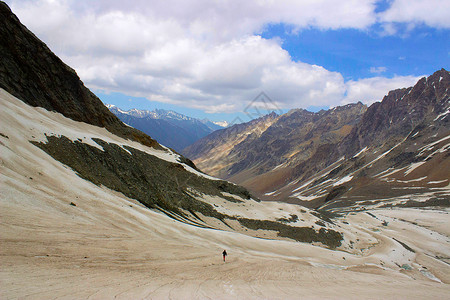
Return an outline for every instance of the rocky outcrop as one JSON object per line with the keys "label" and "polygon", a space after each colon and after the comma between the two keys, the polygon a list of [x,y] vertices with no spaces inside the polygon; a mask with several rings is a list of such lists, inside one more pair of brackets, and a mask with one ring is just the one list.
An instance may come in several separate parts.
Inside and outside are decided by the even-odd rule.
{"label": "rocky outcrop", "polygon": [[[217,212],[211,205],[196,199],[188,194],[187,190],[194,189],[198,192],[223,197],[222,192],[229,193],[249,200],[251,195],[243,188],[225,181],[207,179],[201,176],[197,176],[185,170],[181,164],[169,162],[130,147],[121,147],[117,145],[108,143],[99,139],[93,139],[102,149],[77,141],[73,142],[65,137],[47,136],[47,142],[33,143],[57,160],[69,166],[83,178],[92,182],[120,192],[129,197],[138,200],[148,207],[179,216],[186,217],[183,211],[194,212],[200,212],[207,216],[223,219],[224,215]],[[236,201],[233,197],[228,197],[228,201]]]}
{"label": "rocky outcrop", "polygon": [[74,70],[61,61],[52,51],[19,21],[4,2],[0,2],[0,87],[32,106],[38,106],[49,110],[58,112],[71,119],[102,127],[119,136],[138,141],[148,146],[159,147],[159,144],[148,136],[139,131],[125,125],[104,106],[99,98],[86,88]]}

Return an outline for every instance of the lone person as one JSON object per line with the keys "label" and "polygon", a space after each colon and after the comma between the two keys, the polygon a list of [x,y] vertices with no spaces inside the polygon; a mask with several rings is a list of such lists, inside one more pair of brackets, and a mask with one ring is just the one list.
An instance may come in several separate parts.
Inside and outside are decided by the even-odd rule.
{"label": "lone person", "polygon": [[222,254],[223,256],[223,260],[225,263],[225,261],[227,254],[226,250],[224,250]]}

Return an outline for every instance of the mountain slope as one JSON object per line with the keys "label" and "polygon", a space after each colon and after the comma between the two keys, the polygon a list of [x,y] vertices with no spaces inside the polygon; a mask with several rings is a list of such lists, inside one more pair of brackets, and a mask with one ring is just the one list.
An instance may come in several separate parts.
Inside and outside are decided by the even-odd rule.
{"label": "mountain slope", "polygon": [[185,116],[176,112],[159,109],[152,111],[132,109],[133,110],[124,111],[115,106],[107,105],[111,112],[115,115],[123,122],[151,136],[160,143],[179,152],[186,147],[192,144],[199,139],[209,134],[215,130],[213,126],[220,127],[210,122],[205,124],[204,122],[196,119]]}
{"label": "mountain slope", "polygon": [[146,135],[125,125],[107,109],[95,95],[84,86],[74,70],[65,64],[55,55],[51,52],[45,44],[38,39],[24,26],[20,22],[5,3],[0,2],[0,51],[2,55],[0,63],[0,87],[33,106],[37,106],[59,112],[72,119],[102,127],[120,136],[130,139],[139,141],[149,146],[158,147],[157,143]]}
{"label": "mountain slope", "polygon": [[[314,113],[303,110],[294,110],[280,116],[258,135],[251,135],[251,129],[242,131],[240,135],[249,137],[236,143],[227,142],[227,132],[231,133],[231,128],[221,131],[221,135],[210,135],[184,150],[185,154],[190,157],[206,172],[243,185],[265,199],[285,201],[323,209],[331,209],[335,207],[361,207],[356,202],[370,204],[369,200],[390,205],[449,205],[450,158],[448,140],[450,136],[449,113],[450,106],[448,90],[450,86],[449,72],[442,69],[427,78],[423,78],[413,87],[391,91],[381,102],[375,103],[368,108],[359,103]],[[227,145],[231,149],[223,151],[223,145]],[[395,198],[391,204],[387,204],[391,198]]]}
{"label": "mountain slope", "polygon": [[216,131],[183,150],[182,153],[187,157],[196,161],[199,168],[208,173],[221,178],[230,178],[230,169],[236,162],[240,162],[240,158],[233,155],[233,149],[237,146],[249,140],[253,140],[259,138],[263,132],[274,123],[279,116],[275,113],[270,114],[243,124],[236,124],[228,128]]}
{"label": "mountain slope", "polygon": [[[347,135],[359,120],[366,108],[363,104],[359,103],[336,108],[332,110],[315,113],[300,109],[292,110],[286,114],[279,116],[268,116],[239,126],[241,136],[246,137],[236,142],[232,141],[236,135],[234,127],[223,130],[221,134],[213,134],[199,141],[182,152],[187,156],[194,160],[201,169],[210,174],[244,184],[257,192],[267,191],[286,179],[294,166],[309,159],[319,149],[325,145],[338,143]],[[262,122],[266,125],[256,133],[252,126]],[[222,145],[226,145],[231,150],[227,152],[222,150]],[[265,118],[271,121],[265,123]]]}
{"label": "mountain slope", "polygon": [[[317,204],[334,200],[326,206],[358,206],[358,199],[385,200],[401,196],[403,201],[393,200],[393,205],[449,205],[450,159],[450,146],[448,142],[450,135],[450,98],[448,92],[450,85],[450,73],[443,68],[427,78],[423,78],[413,87],[390,92],[381,102],[373,104],[348,136],[321,161],[327,169],[319,170],[313,175],[307,172],[313,167],[307,163],[297,166],[291,179],[297,182],[290,185],[296,190],[295,194],[291,188],[283,190],[289,192],[291,196],[314,198]],[[375,201],[372,205],[391,205],[380,201]],[[329,193],[339,188],[341,192],[334,192],[334,196]]]}
{"label": "mountain slope", "polygon": [[[449,120],[447,115],[449,106],[448,90],[450,83],[449,72],[442,68],[427,78],[425,77],[419,80],[415,86],[391,91],[385,96],[381,102],[377,102],[370,106],[360,123],[354,129],[341,145],[341,152],[349,153],[358,151],[369,145],[374,146],[379,146],[389,140],[394,144],[405,138],[410,133],[417,129],[427,124],[431,125],[434,123],[441,131],[449,128],[448,124]],[[434,120],[439,116],[438,120]]]}

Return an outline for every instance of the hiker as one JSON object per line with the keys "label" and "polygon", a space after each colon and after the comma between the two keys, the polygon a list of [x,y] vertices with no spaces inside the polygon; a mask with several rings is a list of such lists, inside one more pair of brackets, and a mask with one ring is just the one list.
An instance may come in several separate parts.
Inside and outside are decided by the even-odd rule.
{"label": "hiker", "polygon": [[225,263],[225,261],[227,254],[226,250],[224,250],[222,254],[223,254],[223,260]]}

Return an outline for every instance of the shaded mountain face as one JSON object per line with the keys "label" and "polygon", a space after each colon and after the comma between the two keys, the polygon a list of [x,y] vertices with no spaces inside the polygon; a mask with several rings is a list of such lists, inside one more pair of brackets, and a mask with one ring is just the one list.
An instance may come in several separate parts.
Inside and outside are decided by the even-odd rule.
{"label": "shaded mountain face", "polygon": [[[264,199],[280,200],[323,209],[343,209],[347,207],[363,207],[373,205],[449,205],[450,155],[449,95],[450,79],[449,72],[443,69],[426,78],[422,78],[415,86],[392,91],[380,102],[375,103],[368,108],[359,103],[313,113],[302,110],[294,110],[279,117],[257,135],[244,131],[239,134],[249,136],[236,144],[226,142],[227,136],[233,136],[230,128],[204,138],[183,151],[207,172],[243,185],[255,192]],[[224,144],[232,148],[220,156]]]}
{"label": "shaded mountain face", "polygon": [[173,149],[178,152],[214,131],[214,128],[223,128],[211,122],[198,120],[172,111],[157,109],[153,111],[132,109],[127,111],[124,111],[113,105],[107,105],[110,111],[115,115],[123,122],[151,136],[162,144]]}
{"label": "shaded mountain face", "polygon": [[[209,176],[199,171],[191,161],[168,148],[159,144],[143,133],[124,124],[107,109],[83,84],[75,73],[60,60],[40,41],[20,23],[4,2],[0,2],[0,41],[2,53],[0,72],[0,134],[1,174],[7,174],[11,189],[19,190],[25,185],[28,189],[24,200],[29,194],[37,193],[51,199],[67,199],[70,206],[83,201],[76,193],[77,187],[87,187],[91,190],[105,190],[119,197],[135,199],[148,208],[166,215],[178,221],[197,226],[245,233],[252,236],[275,239],[285,239],[318,244],[328,248],[352,249],[350,244],[344,240],[344,235],[351,232],[314,211],[300,206],[280,203],[263,204],[244,188],[235,184]],[[27,184],[17,186],[17,178],[29,180]],[[71,186],[71,195],[65,195],[67,185]]]}

